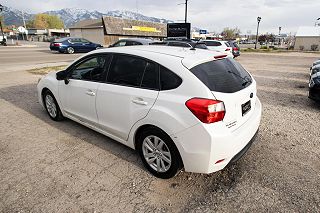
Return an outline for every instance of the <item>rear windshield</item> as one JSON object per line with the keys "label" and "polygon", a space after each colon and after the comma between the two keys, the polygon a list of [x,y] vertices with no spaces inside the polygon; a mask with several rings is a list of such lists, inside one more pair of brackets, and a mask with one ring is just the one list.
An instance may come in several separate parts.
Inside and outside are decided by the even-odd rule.
{"label": "rear windshield", "polygon": [[198,43],[200,44],[196,44],[195,48],[202,49],[208,49],[206,45],[203,43]]}
{"label": "rear windshield", "polygon": [[68,37],[64,37],[66,38],[55,39],[54,42],[61,42],[65,41],[69,39]]}
{"label": "rear windshield", "polygon": [[207,45],[205,46],[221,46],[222,44],[220,42],[216,41],[205,41],[203,42]]}
{"label": "rear windshield", "polygon": [[233,93],[241,90],[249,86],[252,82],[252,78],[244,68],[237,62],[233,59],[224,59],[213,61],[207,62],[196,66],[191,69],[191,72],[200,80],[212,91],[227,93]]}

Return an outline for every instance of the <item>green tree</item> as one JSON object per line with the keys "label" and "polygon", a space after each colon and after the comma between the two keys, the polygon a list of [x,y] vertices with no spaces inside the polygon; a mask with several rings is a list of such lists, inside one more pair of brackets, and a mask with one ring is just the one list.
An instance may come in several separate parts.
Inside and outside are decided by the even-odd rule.
{"label": "green tree", "polygon": [[241,32],[239,28],[227,28],[229,27],[225,28],[224,29],[221,34],[225,39],[234,39],[238,37],[239,37],[239,36]]}
{"label": "green tree", "polygon": [[62,20],[57,16],[53,15],[48,15],[47,21],[49,26],[49,28],[55,28],[57,29],[64,28],[64,24]]}
{"label": "green tree", "polygon": [[57,29],[65,27],[63,22],[58,16],[45,14],[38,14],[36,15],[35,15],[34,19],[28,22],[28,26],[29,25],[34,28],[42,29],[57,28]]}
{"label": "green tree", "polygon": [[0,16],[0,21],[2,25],[3,29],[5,27],[4,18],[3,16]]}

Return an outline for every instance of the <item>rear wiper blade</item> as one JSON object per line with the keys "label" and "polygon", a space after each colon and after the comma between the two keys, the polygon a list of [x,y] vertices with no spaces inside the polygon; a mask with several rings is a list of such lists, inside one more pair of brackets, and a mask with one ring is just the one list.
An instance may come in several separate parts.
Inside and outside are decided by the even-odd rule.
{"label": "rear wiper blade", "polygon": [[252,80],[247,76],[243,77],[237,73],[236,73],[232,71],[228,70],[228,72],[233,74],[238,77],[244,81],[242,84],[242,86],[246,86],[248,83],[252,83]]}

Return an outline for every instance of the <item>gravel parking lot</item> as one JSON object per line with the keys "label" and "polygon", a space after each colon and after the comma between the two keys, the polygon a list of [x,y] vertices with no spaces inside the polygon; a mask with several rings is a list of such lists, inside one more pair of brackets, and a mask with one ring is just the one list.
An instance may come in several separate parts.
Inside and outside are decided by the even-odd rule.
{"label": "gravel parking lot", "polygon": [[253,74],[258,84],[258,94],[263,104],[264,109],[260,132],[256,141],[247,154],[235,164],[222,171],[208,175],[181,172],[177,177],[167,180],[158,179],[150,175],[145,169],[134,151],[102,135],[69,120],[58,123],[51,120],[37,102],[36,87],[38,76],[23,72],[0,72],[0,212],[254,212],[320,212],[320,121],[319,117],[320,106],[307,98],[309,71],[310,64],[320,56],[315,54],[291,53],[244,53],[237,60]]}

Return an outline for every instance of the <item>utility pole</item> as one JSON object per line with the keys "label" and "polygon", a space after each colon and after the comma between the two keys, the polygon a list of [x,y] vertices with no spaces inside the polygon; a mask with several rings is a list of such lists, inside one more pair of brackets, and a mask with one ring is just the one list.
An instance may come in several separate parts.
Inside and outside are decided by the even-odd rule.
{"label": "utility pole", "polygon": [[187,17],[188,5],[188,1],[190,0],[185,0],[185,23],[187,23]]}
{"label": "utility pole", "polygon": [[190,0],[185,0],[185,3],[179,3],[178,5],[186,4],[185,5],[185,20],[184,18],[185,23],[187,23],[187,19],[188,5],[188,1]]}
{"label": "utility pole", "polygon": [[316,19],[315,26],[320,26],[319,20],[320,22],[320,17]]}
{"label": "utility pole", "polygon": [[279,35],[280,37],[282,27],[279,27]]}
{"label": "utility pole", "polygon": [[257,49],[258,37],[259,26],[261,19],[261,17],[257,17],[257,23],[258,21],[257,29],[256,38],[255,49]]}

